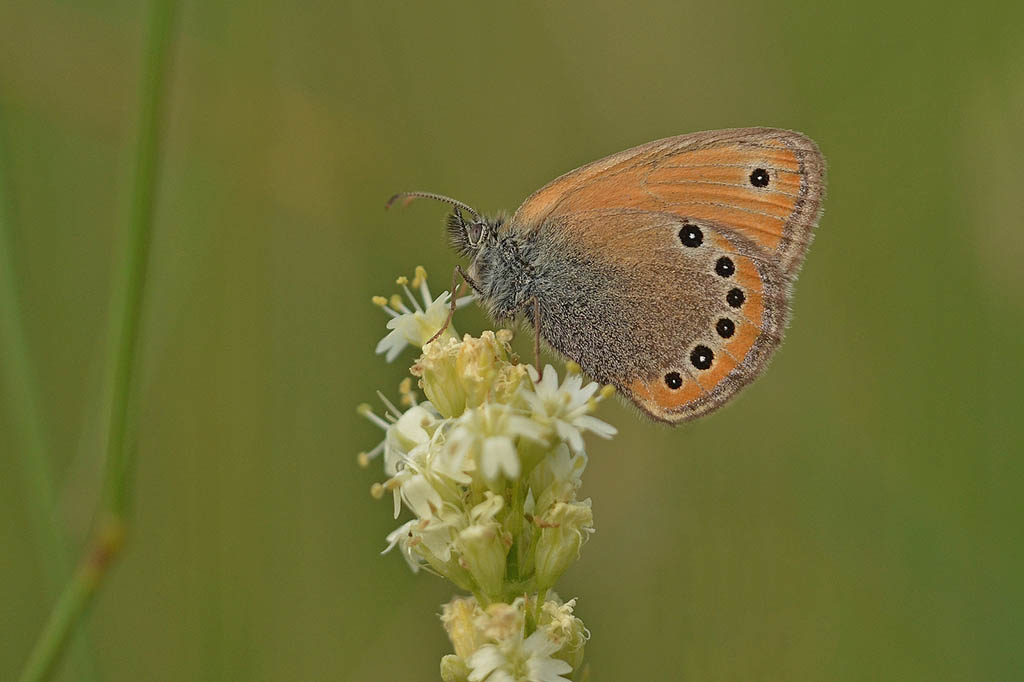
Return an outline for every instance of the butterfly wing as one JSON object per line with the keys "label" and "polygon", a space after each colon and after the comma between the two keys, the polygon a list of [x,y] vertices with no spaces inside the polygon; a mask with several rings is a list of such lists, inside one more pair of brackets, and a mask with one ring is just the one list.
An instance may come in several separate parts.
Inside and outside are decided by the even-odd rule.
{"label": "butterfly wing", "polygon": [[783,130],[759,128],[706,132],[660,140],[603,159],[562,176],[528,198],[509,222],[509,229],[538,245],[537,253],[547,254],[538,267],[547,287],[541,297],[541,334],[549,344],[576,361],[589,375],[612,384],[653,417],[670,422],[685,421],[721,406],[761,371],[780,342],[787,315],[790,291],[819,216],[824,183],[824,162],[815,144],[803,135]]}

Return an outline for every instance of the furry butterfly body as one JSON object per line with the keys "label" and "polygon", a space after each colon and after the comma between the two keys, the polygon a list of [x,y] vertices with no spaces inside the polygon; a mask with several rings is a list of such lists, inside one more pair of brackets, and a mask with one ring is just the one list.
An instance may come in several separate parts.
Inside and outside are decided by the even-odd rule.
{"label": "furry butterfly body", "polygon": [[[824,183],[824,160],[813,141],[798,133],[768,127],[694,133],[652,142],[596,161],[558,178],[530,196],[509,220],[482,218],[459,201],[449,221],[449,233],[457,250],[473,259],[464,275],[492,316],[500,321],[524,314],[549,346],[578,363],[589,376],[615,387],[653,418],[677,424],[721,407],[762,371],[781,340],[788,316],[792,287],[820,214]],[[475,219],[465,221],[460,209],[467,209]]]}

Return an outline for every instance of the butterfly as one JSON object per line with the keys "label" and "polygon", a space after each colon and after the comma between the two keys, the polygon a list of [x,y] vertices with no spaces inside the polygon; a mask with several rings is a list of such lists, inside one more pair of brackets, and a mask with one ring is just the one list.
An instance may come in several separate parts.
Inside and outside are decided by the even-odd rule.
{"label": "butterfly", "polygon": [[445,201],[454,207],[447,221],[450,240],[457,251],[471,260],[468,269],[455,268],[495,320],[500,322],[523,315],[549,347],[576,362],[592,379],[610,384],[652,418],[675,425],[720,408],[762,372],[784,337],[793,285],[821,214],[826,164],[815,142],[800,133],[774,128],[746,128],[701,132],[658,140],[600,159],[561,176],[529,196],[510,218],[482,216],[467,204],[436,194],[415,191],[395,195],[388,203],[422,197]]}

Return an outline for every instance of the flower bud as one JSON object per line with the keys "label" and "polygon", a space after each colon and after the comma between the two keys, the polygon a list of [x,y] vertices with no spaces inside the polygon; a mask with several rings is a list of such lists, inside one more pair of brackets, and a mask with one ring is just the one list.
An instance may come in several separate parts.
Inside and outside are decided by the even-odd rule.
{"label": "flower bud", "polygon": [[473,338],[466,334],[460,347],[456,363],[458,377],[465,391],[467,407],[478,407],[487,397],[493,384],[503,365],[508,363],[504,347],[496,341],[493,332],[487,331],[482,334],[480,338]]}
{"label": "flower bud", "polygon": [[456,597],[449,603],[442,606],[441,621],[452,643],[457,656],[463,659],[475,652],[484,642],[477,626],[476,619],[484,615],[474,598],[462,598]]}
{"label": "flower bud", "polygon": [[515,394],[521,382],[526,376],[525,368],[510,363],[507,335],[498,335],[490,331],[484,331],[478,339],[465,335],[457,360],[457,372],[467,396],[466,406],[471,408],[479,406],[486,400],[502,403],[508,403]]}
{"label": "flower bud", "polygon": [[540,590],[551,588],[573,560],[578,558],[582,544],[593,530],[593,518],[590,499],[580,502],[557,502],[535,522],[541,529],[536,548],[535,564],[537,584]]}
{"label": "flower bud", "polygon": [[450,654],[442,657],[440,665],[440,674],[443,682],[468,682],[469,669],[462,658],[456,655]]}
{"label": "flower bud", "polygon": [[565,661],[575,670],[582,664],[584,656],[584,647],[590,636],[582,621],[573,614],[576,599],[562,604],[554,600],[549,600],[543,605],[541,615],[538,621],[538,626],[545,628],[550,639],[561,647],[552,656]]}
{"label": "flower bud", "polygon": [[461,343],[454,339],[440,339],[425,347],[422,354],[410,371],[415,376],[420,377],[420,385],[429,400],[443,417],[447,418],[460,415],[466,408],[466,394],[457,374],[456,363]]}
{"label": "flower bud", "polygon": [[462,555],[462,564],[471,574],[485,595],[494,596],[501,594],[506,565],[506,556],[511,543],[511,538],[507,538],[502,532],[501,526],[495,522],[473,525],[461,531],[457,543]]}

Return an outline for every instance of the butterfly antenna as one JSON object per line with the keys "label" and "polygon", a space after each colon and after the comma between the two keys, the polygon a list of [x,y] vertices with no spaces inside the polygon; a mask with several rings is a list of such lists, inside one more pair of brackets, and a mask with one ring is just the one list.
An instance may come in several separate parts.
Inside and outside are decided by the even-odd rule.
{"label": "butterfly antenna", "polygon": [[480,220],[481,218],[478,212],[471,207],[464,203],[446,196],[432,193],[422,192],[404,192],[393,195],[387,202],[385,208],[389,208],[397,201],[401,201],[403,206],[418,198],[423,198],[437,200],[465,210],[471,214],[476,220]]}

